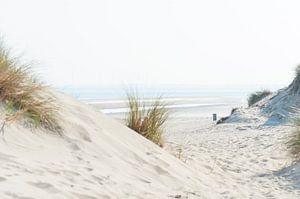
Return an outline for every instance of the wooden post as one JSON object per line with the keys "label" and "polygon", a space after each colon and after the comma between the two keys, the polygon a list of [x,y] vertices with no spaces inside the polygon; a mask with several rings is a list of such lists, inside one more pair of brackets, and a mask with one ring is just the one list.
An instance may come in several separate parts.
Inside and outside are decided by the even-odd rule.
{"label": "wooden post", "polygon": [[217,114],[215,112],[213,115],[213,121],[217,121]]}

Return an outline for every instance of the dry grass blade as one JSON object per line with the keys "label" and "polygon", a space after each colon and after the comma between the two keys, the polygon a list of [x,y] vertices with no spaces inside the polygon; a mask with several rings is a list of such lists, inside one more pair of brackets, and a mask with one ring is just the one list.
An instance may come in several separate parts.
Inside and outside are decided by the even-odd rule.
{"label": "dry grass blade", "polygon": [[289,145],[290,153],[292,156],[296,161],[300,160],[300,119],[296,119],[294,122],[295,124],[296,130],[295,130],[291,140],[289,141]]}
{"label": "dry grass blade", "polygon": [[155,99],[152,103],[148,105],[144,102],[134,93],[132,94],[128,94],[128,104],[129,112],[127,115],[127,126],[151,141],[162,147],[163,145],[162,137],[164,125],[168,118],[169,114],[167,107],[166,109],[166,104],[161,97]]}
{"label": "dry grass blade", "polygon": [[27,124],[36,127],[42,127],[54,131],[61,131],[58,122],[58,116],[57,109],[54,103],[54,97],[50,96],[46,91],[46,87],[40,83],[32,79],[30,69],[30,65],[25,65],[20,63],[18,59],[11,57],[9,52],[0,42],[0,100],[6,108],[8,116],[6,118],[7,121],[21,120],[25,119]]}

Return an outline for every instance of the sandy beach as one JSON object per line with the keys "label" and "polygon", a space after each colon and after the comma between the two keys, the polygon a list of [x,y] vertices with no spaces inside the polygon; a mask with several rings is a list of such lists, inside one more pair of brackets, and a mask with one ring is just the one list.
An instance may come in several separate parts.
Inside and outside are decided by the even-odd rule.
{"label": "sandy beach", "polygon": [[[70,198],[87,199],[110,198],[175,198],[176,196],[203,195],[204,190],[208,191],[211,183],[205,175],[198,175],[185,164],[166,151],[109,117],[95,111],[91,107],[63,94],[55,92],[57,99],[62,106],[60,110],[62,115],[65,119],[62,125],[65,133],[61,136],[49,133],[43,133],[43,129],[38,129],[33,132],[28,128],[16,124],[6,125],[0,141],[0,170],[0,198],[6,198],[38,199],[43,198]],[[211,197],[216,196],[213,192],[204,197]]]}
{"label": "sandy beach", "polygon": [[294,128],[287,123],[266,125],[269,118],[262,115],[260,107],[240,108],[230,117],[230,122],[218,125],[212,121],[211,111],[215,112],[222,116],[230,113],[232,104],[227,106],[182,108],[174,110],[163,134],[164,147],[161,148],[126,127],[122,118],[122,114],[105,115],[98,110],[99,105],[95,106],[88,105],[57,92],[53,92],[61,106],[60,113],[64,119],[62,125],[64,132],[62,137],[45,133],[40,128],[33,132],[28,128],[15,124],[5,126],[3,135],[0,140],[1,144],[0,162],[1,166],[0,187],[0,198],[20,198],[24,199],[53,198],[76,198],[83,199],[116,198],[191,198],[199,199],[206,198],[299,198],[299,165],[291,166],[291,160],[288,155],[286,143]]}
{"label": "sandy beach", "polygon": [[[264,125],[269,118],[261,116],[259,108],[241,108],[241,112],[242,118],[236,118],[236,121],[231,123],[218,125],[212,119],[212,113],[218,113],[219,117],[228,116],[232,108],[238,106],[245,106],[242,101],[228,100],[227,101],[233,102],[225,106],[178,109],[172,111],[171,118],[168,122],[163,136],[165,143],[164,149],[179,159],[185,164],[199,174],[209,177],[210,184],[209,193],[215,193],[219,195],[212,198],[300,198],[300,191],[296,188],[298,181],[294,181],[289,178],[290,174],[284,177],[279,173],[286,167],[291,164],[286,143],[290,138],[294,128],[289,124],[273,125]],[[115,118],[120,122],[124,123],[123,118],[125,114],[118,114],[112,113],[109,115]],[[98,108],[104,105],[94,105],[94,108]],[[206,198],[200,195],[195,198]]]}
{"label": "sandy beach", "polygon": [[211,118],[178,118],[168,124],[168,130],[165,138],[167,145],[166,149],[177,156],[181,151],[181,160],[198,172],[205,173],[214,182],[211,191],[219,193],[221,198],[299,198],[300,194],[299,190],[292,188],[296,183],[280,176],[276,173],[291,163],[287,159],[286,139],[287,141],[291,133],[291,126],[261,126],[261,124],[251,124],[247,123],[216,125],[211,121]]}

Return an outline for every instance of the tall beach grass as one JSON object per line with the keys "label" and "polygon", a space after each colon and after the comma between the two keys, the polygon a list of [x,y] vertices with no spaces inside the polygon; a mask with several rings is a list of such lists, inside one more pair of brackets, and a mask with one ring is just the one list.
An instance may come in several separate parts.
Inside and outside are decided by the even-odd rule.
{"label": "tall beach grass", "polygon": [[13,57],[8,49],[4,46],[3,42],[0,42],[0,102],[6,111],[5,121],[25,121],[25,124],[36,128],[41,127],[53,131],[60,131],[61,129],[58,123],[58,116],[57,109],[55,105],[55,99],[45,90],[48,88],[33,77],[30,64],[25,64],[21,63],[19,58]]}
{"label": "tall beach grass", "polygon": [[295,72],[296,76],[299,77],[300,77],[300,63],[297,67],[296,65]]}
{"label": "tall beach grass", "polygon": [[162,135],[164,130],[164,126],[169,116],[169,112],[167,108],[166,109],[166,104],[161,97],[154,99],[149,105],[142,100],[141,100],[136,92],[132,92],[127,94],[127,100],[129,111],[126,118],[126,125],[130,128],[156,144],[162,147],[163,145]]}
{"label": "tall beach grass", "polygon": [[271,91],[267,90],[261,90],[263,91],[258,91],[251,94],[250,95],[248,98],[248,105],[249,107],[252,106],[266,97],[271,94]]}
{"label": "tall beach grass", "polygon": [[290,153],[294,160],[299,161],[300,159],[300,118],[294,120],[295,128],[296,128],[294,132],[293,133],[291,140],[289,142],[289,147]]}

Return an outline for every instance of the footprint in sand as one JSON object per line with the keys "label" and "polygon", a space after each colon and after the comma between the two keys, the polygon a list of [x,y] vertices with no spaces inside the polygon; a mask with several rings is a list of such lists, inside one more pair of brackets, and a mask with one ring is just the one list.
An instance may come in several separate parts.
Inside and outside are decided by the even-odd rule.
{"label": "footprint in sand", "polygon": [[165,170],[158,166],[154,166],[155,171],[160,175],[167,175],[165,174],[169,175],[169,172]]}
{"label": "footprint in sand", "polygon": [[97,181],[98,184],[103,185],[104,183],[103,184],[103,179],[99,177],[92,175],[91,177],[96,181]]}
{"label": "footprint in sand", "polygon": [[72,194],[76,195],[77,198],[82,199],[98,199],[98,197],[91,196],[83,194],[75,193]]}
{"label": "footprint in sand", "polygon": [[5,195],[9,196],[15,199],[35,199],[31,197],[23,197],[18,195],[14,193],[9,192],[5,192]]}
{"label": "footprint in sand", "polygon": [[7,179],[3,177],[0,177],[0,182],[6,181]]}
{"label": "footprint in sand", "polygon": [[40,182],[36,183],[30,182],[27,184],[29,184],[35,187],[43,190],[49,193],[57,193],[60,191],[57,189],[52,185],[48,183]]}

